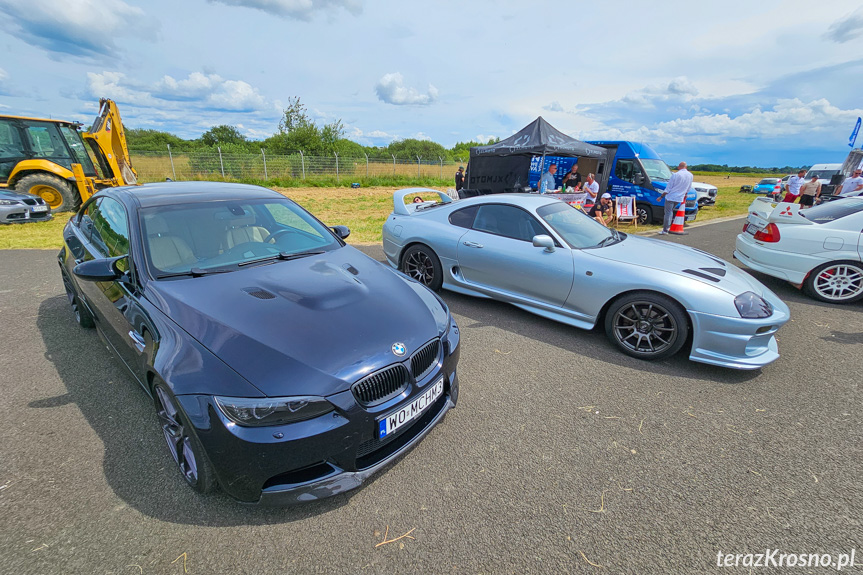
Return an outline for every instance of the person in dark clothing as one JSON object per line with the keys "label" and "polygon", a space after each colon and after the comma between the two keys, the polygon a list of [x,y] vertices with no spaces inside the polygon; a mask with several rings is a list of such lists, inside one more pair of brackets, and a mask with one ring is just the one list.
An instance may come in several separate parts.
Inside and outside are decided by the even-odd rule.
{"label": "person in dark clothing", "polygon": [[582,181],[580,173],[577,172],[577,164],[573,164],[570,171],[564,176],[562,185],[565,187],[571,187],[575,189],[579,189],[579,185]]}
{"label": "person in dark clothing", "polygon": [[455,175],[455,187],[456,191],[461,190],[464,186],[464,167],[460,165],[457,172]]}
{"label": "person in dark clothing", "polygon": [[600,201],[596,202],[588,212],[588,216],[594,219],[603,225],[608,226],[612,218],[612,209],[613,207],[610,193],[605,193],[601,196]]}

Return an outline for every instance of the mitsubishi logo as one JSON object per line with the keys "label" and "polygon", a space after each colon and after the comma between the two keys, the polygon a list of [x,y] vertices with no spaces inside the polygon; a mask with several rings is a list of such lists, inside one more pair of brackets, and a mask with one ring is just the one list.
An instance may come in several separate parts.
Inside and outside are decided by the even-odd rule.
{"label": "mitsubishi logo", "polygon": [[791,216],[792,214],[792,210],[790,205],[789,205],[781,211],[779,215],[782,216]]}

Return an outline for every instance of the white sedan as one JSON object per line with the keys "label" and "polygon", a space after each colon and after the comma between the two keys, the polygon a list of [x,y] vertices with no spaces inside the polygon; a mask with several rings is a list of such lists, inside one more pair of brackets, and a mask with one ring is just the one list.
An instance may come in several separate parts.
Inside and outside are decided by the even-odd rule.
{"label": "white sedan", "polygon": [[737,236],[734,256],[749,268],[790,282],[815,299],[831,303],[848,303],[863,299],[863,198],[850,198],[840,199],[802,210],[798,204],[772,202],[766,198],[757,198],[749,208],[749,214],[742,233]]}

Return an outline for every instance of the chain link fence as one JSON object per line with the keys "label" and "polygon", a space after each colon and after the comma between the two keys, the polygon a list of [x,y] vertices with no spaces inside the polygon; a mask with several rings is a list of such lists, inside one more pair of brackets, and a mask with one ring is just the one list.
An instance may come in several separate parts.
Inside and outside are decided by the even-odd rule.
{"label": "chain link fence", "polygon": [[439,158],[428,159],[380,158],[365,157],[313,156],[300,153],[289,155],[269,155],[263,150],[258,154],[228,154],[218,151],[176,152],[130,151],[133,166],[138,174],[139,181],[145,182],[162,181],[168,178],[175,180],[234,180],[307,179],[326,177],[349,181],[365,178],[384,177],[390,176],[447,179],[453,179],[458,166],[464,164]]}

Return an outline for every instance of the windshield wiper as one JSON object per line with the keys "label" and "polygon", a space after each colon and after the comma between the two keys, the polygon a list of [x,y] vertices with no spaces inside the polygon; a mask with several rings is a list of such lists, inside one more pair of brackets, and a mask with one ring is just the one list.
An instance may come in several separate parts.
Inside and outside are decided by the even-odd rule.
{"label": "windshield wiper", "polygon": [[303,252],[297,252],[295,253],[279,252],[280,253],[251,260],[244,261],[237,264],[239,267],[263,262],[276,260],[285,261],[297,259],[309,256],[325,254],[325,251],[307,251]]}
{"label": "windshield wiper", "polygon": [[183,272],[175,272],[157,275],[155,279],[160,279],[174,277],[180,277],[184,276],[199,277],[206,275],[208,275],[231,272],[235,270],[222,268],[204,269],[195,267]]}
{"label": "windshield wiper", "polygon": [[598,243],[595,247],[604,247],[613,243],[617,243],[621,240],[616,230],[611,230],[613,235],[608,236]]}

